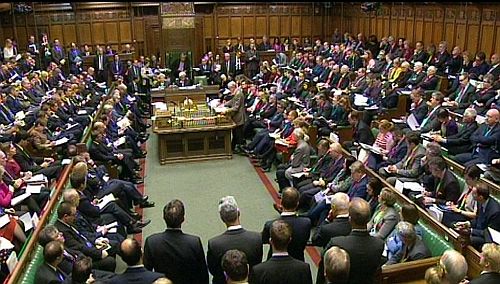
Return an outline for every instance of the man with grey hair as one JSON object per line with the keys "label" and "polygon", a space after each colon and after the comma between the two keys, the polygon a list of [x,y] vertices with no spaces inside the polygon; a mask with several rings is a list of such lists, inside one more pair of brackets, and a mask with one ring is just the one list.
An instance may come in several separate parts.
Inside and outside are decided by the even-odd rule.
{"label": "man with grey hair", "polygon": [[468,266],[464,256],[457,251],[452,249],[451,249],[444,252],[440,260],[439,265],[444,269],[445,273],[444,277],[447,282],[445,283],[454,284],[458,284],[464,279],[467,274]]}
{"label": "man with grey hair", "polygon": [[222,234],[213,238],[208,241],[207,262],[210,273],[213,275],[213,284],[224,284],[225,280],[224,273],[221,264],[222,257],[227,251],[235,249],[244,252],[247,258],[249,266],[251,267],[262,262],[263,250],[262,239],[260,233],[245,230],[240,223],[240,211],[237,202],[233,196],[225,196],[220,200],[218,208],[220,217],[228,229]]}
{"label": "man with grey hair", "polygon": [[324,269],[324,273],[325,277],[329,284],[339,284],[348,283],[349,274],[350,268],[350,258],[348,253],[344,250],[336,246],[333,246],[325,252],[324,259],[325,266]]}
{"label": "man with grey hair", "polygon": [[241,88],[238,88],[236,82],[232,81],[228,83],[228,88],[231,92],[232,98],[227,102],[223,105],[228,109],[221,114],[226,114],[230,116],[233,121],[236,125],[232,130],[232,150],[235,152],[241,152],[240,147],[245,144],[244,137],[244,125],[246,120],[245,97]]}
{"label": "man with grey hair", "polygon": [[458,133],[447,137],[443,137],[437,134],[432,136],[433,140],[437,142],[444,147],[448,149],[448,153],[452,155],[457,155],[461,153],[467,153],[472,151],[473,145],[470,139],[473,133],[477,130],[478,126],[476,121],[477,111],[472,108],[468,108],[464,111],[463,120],[462,118],[463,127],[460,127]]}
{"label": "man with grey hair", "polygon": [[331,238],[339,236],[347,236],[351,231],[351,226],[349,222],[349,197],[346,193],[338,192],[333,195],[331,199],[331,209],[327,218],[324,224],[321,224],[312,238],[312,244],[316,246],[324,247],[327,245]]}
{"label": "man with grey hair", "polygon": [[410,261],[422,259],[426,258],[431,256],[431,254],[421,239],[417,237],[414,227],[411,223],[404,221],[400,221],[396,227],[397,237],[402,241],[403,245],[402,249],[392,256],[389,259],[384,265],[388,265]]}

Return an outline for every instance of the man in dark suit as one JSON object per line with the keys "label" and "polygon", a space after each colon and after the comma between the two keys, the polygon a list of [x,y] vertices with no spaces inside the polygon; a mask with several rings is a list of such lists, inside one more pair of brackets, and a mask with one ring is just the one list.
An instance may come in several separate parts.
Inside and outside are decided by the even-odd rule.
{"label": "man in dark suit", "polygon": [[498,80],[500,73],[500,57],[497,53],[491,55],[491,63],[490,68],[486,74],[492,74],[494,77],[494,81]]}
{"label": "man in dark suit", "polygon": [[485,242],[485,233],[488,229],[488,227],[498,231],[500,231],[500,206],[496,200],[490,197],[490,191],[487,185],[483,183],[476,184],[476,192],[474,193],[474,197],[478,204],[477,213],[476,218],[471,221],[458,222],[454,225],[458,230],[465,229],[470,229],[470,233],[471,243],[478,251]]}
{"label": "man in dark suit", "polygon": [[298,260],[292,257],[288,253],[287,248],[293,239],[292,226],[284,220],[275,220],[270,226],[270,237],[269,241],[272,247],[272,256],[269,260],[254,267],[253,272],[250,276],[249,283],[254,284],[307,284],[312,283],[311,274],[309,264]]}
{"label": "man in dark suit", "polygon": [[164,208],[163,215],[167,228],[164,232],[155,234],[148,237],[145,242],[144,251],[144,264],[147,269],[162,273],[174,283],[208,284],[209,280],[203,247],[200,238],[196,236],[183,233],[180,227],[184,221],[184,204],[179,200],[171,200]]}
{"label": "man in dark suit", "polygon": [[486,122],[481,125],[471,136],[471,141],[473,144],[473,149],[472,153],[463,153],[455,156],[454,159],[458,162],[466,166],[482,163],[486,164],[490,164],[493,159],[500,157],[499,151],[500,129],[499,123],[500,119],[500,112],[496,109],[489,109],[486,114]]}
{"label": "man in dark suit", "polygon": [[96,80],[99,82],[106,82],[107,80],[108,66],[106,55],[105,55],[102,47],[99,47],[97,51],[96,55],[94,59],[93,66],[95,70],[96,74]]}
{"label": "man in dark suit", "polygon": [[120,59],[118,54],[114,54],[114,59],[112,63],[110,63],[111,67],[111,73],[113,77],[113,80],[116,80],[118,77],[123,75],[125,70],[122,62]]}
{"label": "man in dark suit", "polygon": [[213,276],[213,284],[225,284],[225,279],[221,263],[222,258],[225,252],[231,250],[236,249],[245,253],[250,268],[257,264],[261,263],[263,252],[261,235],[259,233],[245,230],[240,223],[240,212],[236,202],[233,196],[228,196],[221,199],[219,203],[219,214],[221,219],[227,227],[227,231],[220,235],[211,239],[208,241],[207,262],[209,270]]}
{"label": "man in dark suit", "polygon": [[65,242],[65,246],[69,249],[83,253],[83,254],[92,258],[94,267],[95,268],[107,271],[114,272],[116,267],[116,261],[113,257],[109,256],[107,251],[103,247],[97,248],[95,243],[92,242],[74,227],[76,220],[76,214],[77,210],[75,206],[67,202],[62,202],[57,210],[58,218],[54,226],[63,234]]}
{"label": "man in dark suit", "polygon": [[63,249],[63,244],[59,241],[52,241],[45,245],[43,253],[44,255],[44,262],[38,269],[36,273],[36,283],[45,284],[51,284],[64,283],[67,276],[63,271],[58,268],[59,263],[62,261]]}
{"label": "man in dark suit", "polygon": [[[304,261],[304,250],[309,239],[310,235],[311,224],[309,218],[297,216],[296,211],[299,201],[299,193],[294,187],[288,187],[283,190],[281,201],[282,212],[280,218],[277,220],[282,220],[290,224],[292,231],[292,240],[287,246],[289,255],[294,258],[299,260]],[[265,223],[262,233],[262,242],[266,244],[270,242],[270,229],[274,220]],[[273,251],[269,249],[268,259],[271,258]]]}
{"label": "man in dark suit", "polygon": [[444,100],[444,96],[441,92],[435,91],[437,92],[433,92],[429,101],[428,104],[429,111],[427,115],[423,120],[419,128],[422,133],[426,133],[432,131],[439,131],[441,127],[441,123],[439,122],[437,114],[438,114],[440,109],[442,109],[442,104]]}
{"label": "man in dark suit", "polygon": [[114,284],[127,283],[131,284],[136,283],[153,283],[157,279],[164,276],[163,274],[155,272],[149,271],[145,269],[142,263],[142,254],[143,256],[141,245],[136,239],[125,239],[121,244],[121,256],[123,260],[128,266],[126,270],[122,274],[118,275],[112,279],[109,283]]}
{"label": "man in dark suit", "polygon": [[234,249],[233,250],[229,250],[223,255],[221,263],[222,268],[226,277],[226,281],[223,283],[248,283],[249,267],[247,258],[244,252]]}
{"label": "man in dark suit", "polygon": [[60,44],[59,40],[58,39],[54,39],[54,44],[52,48],[52,61],[56,63],[58,65],[64,65],[65,61],[65,53],[64,49]]}
{"label": "man in dark suit", "polygon": [[430,252],[421,239],[417,236],[413,225],[408,222],[402,221],[397,224],[396,229],[395,229],[399,237],[403,244],[402,248],[395,254],[391,256],[385,265],[389,265],[393,264],[400,263],[422,259],[427,258],[431,256]]}
{"label": "man in dark suit", "polygon": [[480,259],[480,264],[482,268],[481,274],[476,278],[468,282],[471,284],[479,284],[500,283],[500,261],[499,257],[500,251],[500,246],[496,244],[492,243],[487,243],[482,246],[481,258]]}
{"label": "man in dark suit", "polygon": [[448,98],[445,98],[445,103],[443,103],[443,106],[450,106],[454,112],[463,113],[473,102],[474,95],[476,91],[476,89],[470,82],[468,74],[464,73],[459,76],[459,86],[455,92],[451,94]]}
{"label": "man in dark suit", "polygon": [[347,194],[340,192],[333,194],[331,201],[331,209],[325,223],[319,226],[312,238],[312,244],[316,246],[323,247],[327,245],[331,238],[339,236],[344,236],[348,235],[351,231],[351,225],[349,222],[349,198]]}
{"label": "man in dark suit", "polygon": [[235,75],[235,61],[228,52],[224,54],[224,59],[221,64],[221,72],[230,78],[230,80],[233,80]]}
{"label": "man in dark suit", "polygon": [[[370,236],[367,230],[367,224],[370,220],[370,205],[365,200],[358,198],[354,198],[350,203],[349,211],[350,221],[352,228],[351,233],[347,236],[341,236],[332,238],[326,247],[326,250],[334,246],[344,249],[350,256],[350,270],[348,283],[373,283],[375,274],[381,265],[382,254],[384,247],[384,242],[382,239]],[[323,271],[324,263],[324,255],[319,265],[317,279],[316,283],[320,284],[325,283]]]}
{"label": "man in dark suit", "polygon": [[368,124],[362,119],[362,113],[354,110],[349,114],[348,119],[350,124],[353,128],[353,140],[344,142],[344,148],[349,148],[353,146],[353,142],[362,143],[366,144],[371,145],[375,142],[375,139]]}
{"label": "man in dark suit", "polygon": [[448,149],[448,153],[452,155],[457,155],[462,153],[466,153],[472,151],[473,146],[470,140],[473,133],[477,130],[478,126],[476,119],[476,109],[469,108],[465,110],[464,115],[462,119],[462,127],[459,127],[459,133],[445,137],[443,137],[440,135],[433,135],[432,137],[434,141],[440,143],[444,147]]}

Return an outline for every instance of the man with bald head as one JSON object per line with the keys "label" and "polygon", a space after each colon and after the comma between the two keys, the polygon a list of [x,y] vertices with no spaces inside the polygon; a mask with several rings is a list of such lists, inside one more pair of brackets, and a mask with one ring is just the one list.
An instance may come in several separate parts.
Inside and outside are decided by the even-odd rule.
{"label": "man with bald head", "polygon": [[491,164],[492,160],[500,157],[499,151],[500,133],[500,128],[499,124],[500,116],[500,112],[496,109],[489,109],[486,114],[486,121],[471,135],[471,141],[474,147],[472,153],[463,153],[455,156],[454,159],[467,167],[476,164]]}
{"label": "man with bald head", "polygon": [[120,247],[120,254],[123,260],[128,266],[126,270],[122,274],[118,275],[112,279],[109,283],[113,284],[114,283],[118,284],[121,283],[152,283],[159,278],[164,277],[164,275],[160,273],[150,271],[145,268],[143,264],[143,252],[140,243],[135,239],[131,238],[123,241]]}
{"label": "man with bald head", "polygon": [[[384,247],[384,241],[378,238],[370,236],[367,227],[371,215],[369,203],[360,198],[353,198],[350,203],[349,210],[349,218],[352,228],[351,233],[347,236],[341,236],[332,238],[326,247],[325,251],[334,246],[336,246],[346,251],[350,257],[350,269],[348,283],[373,283],[375,274],[381,265],[382,254]],[[316,283],[325,283],[324,272],[324,254],[319,264],[317,279]]]}
{"label": "man with bald head", "polygon": [[490,68],[487,73],[488,74],[492,74],[494,77],[494,81],[498,80],[500,73],[500,55],[495,53],[491,55],[491,63]]}

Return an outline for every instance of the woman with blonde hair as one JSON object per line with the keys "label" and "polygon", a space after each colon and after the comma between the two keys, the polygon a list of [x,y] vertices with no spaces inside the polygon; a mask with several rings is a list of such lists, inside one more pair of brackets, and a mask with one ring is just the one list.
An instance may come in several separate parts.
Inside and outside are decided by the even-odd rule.
{"label": "woman with blonde hair", "polygon": [[385,240],[393,230],[398,222],[399,222],[400,216],[395,207],[394,206],[396,202],[396,197],[394,193],[388,188],[383,188],[379,196],[379,204],[370,221],[367,226],[367,228],[371,235]]}

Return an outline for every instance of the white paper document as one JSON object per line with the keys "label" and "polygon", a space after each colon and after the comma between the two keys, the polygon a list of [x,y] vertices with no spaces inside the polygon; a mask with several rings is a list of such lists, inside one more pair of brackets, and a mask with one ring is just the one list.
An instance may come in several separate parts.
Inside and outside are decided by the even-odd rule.
{"label": "white paper document", "polygon": [[38,194],[40,193],[43,186],[42,184],[28,184],[25,191],[31,194]]}
{"label": "white paper document", "polygon": [[111,193],[107,195],[100,199],[100,202],[96,205],[98,206],[101,211],[106,205],[115,200],[115,198],[113,194]]}
{"label": "white paper document", "polygon": [[295,173],[291,174],[292,176],[296,178],[300,178],[305,175],[305,172],[297,172],[299,173]]}
{"label": "white paper document", "polygon": [[17,265],[18,261],[17,254],[15,251],[12,251],[8,258],[6,262],[8,268],[11,273],[12,273]]}
{"label": "white paper document", "polygon": [[416,182],[404,182],[404,188],[408,189],[412,191],[419,192],[423,192],[425,190],[423,186]]}
{"label": "white paper document", "polygon": [[19,220],[23,222],[24,226],[24,228],[25,232],[26,232],[33,228],[33,225],[32,218],[29,212],[27,212],[19,217]]}
{"label": "white paper document", "polygon": [[20,111],[15,114],[15,119],[18,120],[23,120],[25,117],[25,115],[24,111]]}
{"label": "white paper document", "polygon": [[492,241],[498,244],[500,244],[500,232],[495,230],[496,229],[493,229],[489,227],[488,226],[488,231],[490,234]]}
{"label": "white paper document", "polygon": [[396,179],[395,188],[398,192],[403,193],[404,187],[404,183],[402,182],[398,179]]}
{"label": "white paper document", "polygon": [[73,160],[69,159],[63,159],[61,162],[62,165],[66,165],[71,164],[71,161]]}
{"label": "white paper document", "polygon": [[362,148],[370,151],[376,154],[382,154],[382,149],[376,146],[374,146],[367,144],[363,143],[359,143]]}
{"label": "white paper document", "polygon": [[482,124],[485,123],[486,119],[486,117],[485,116],[477,115],[476,117],[476,121],[478,124]]}
{"label": "white paper document", "polygon": [[79,125],[78,123],[70,124],[68,123],[66,126],[66,130],[69,130]]}
{"label": "white paper document", "polygon": [[5,215],[0,216],[0,228],[2,228],[8,224],[9,222],[10,224],[10,218],[8,214],[3,214]]}
{"label": "white paper document", "polygon": [[414,131],[419,130],[420,125],[413,114],[410,114],[407,119],[407,123],[410,128]]}
{"label": "white paper document", "polygon": [[47,178],[42,174],[38,174],[33,176],[29,179],[25,181],[28,183],[40,183],[47,182]]}
{"label": "white paper document", "polygon": [[66,137],[62,137],[64,138],[61,138],[55,141],[55,145],[58,146],[66,143],[70,140]]}
{"label": "white paper document", "polygon": [[126,138],[124,136],[122,137],[121,137],[117,140],[113,142],[114,147],[118,147],[122,145],[126,142]]}
{"label": "white paper document", "polygon": [[15,206],[30,196],[31,196],[31,193],[27,192],[25,192],[25,193],[15,197],[11,199],[11,206]]}
{"label": "white paper document", "polygon": [[85,110],[80,110],[76,113],[79,115],[83,115],[87,114],[87,111]]}
{"label": "white paper document", "polygon": [[357,106],[368,106],[368,98],[364,97],[364,96],[359,94],[355,94],[354,100],[354,104]]}

